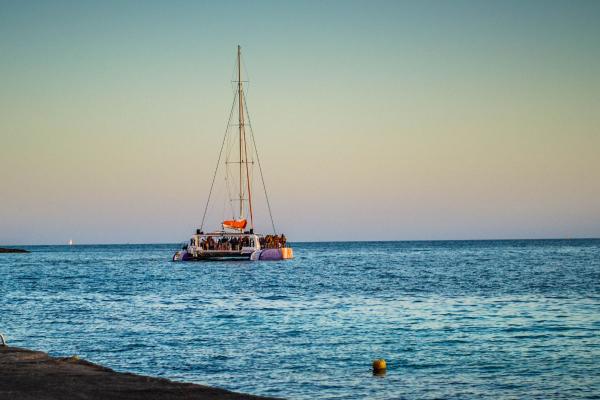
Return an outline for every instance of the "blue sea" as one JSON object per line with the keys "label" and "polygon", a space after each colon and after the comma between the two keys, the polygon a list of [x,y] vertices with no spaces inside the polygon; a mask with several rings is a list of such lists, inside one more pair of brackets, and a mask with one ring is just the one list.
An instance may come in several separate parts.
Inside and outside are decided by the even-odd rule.
{"label": "blue sea", "polygon": [[[600,240],[512,240],[498,241],[366,242],[294,243],[295,260],[280,262],[230,262],[174,263],[169,260],[179,245],[33,246],[30,254],[0,254],[0,330],[12,345],[46,351],[55,356],[76,355],[117,370],[204,384],[248,393],[296,399],[497,399],[600,398]],[[382,376],[373,376],[370,363],[377,358],[386,358],[389,370]]]}

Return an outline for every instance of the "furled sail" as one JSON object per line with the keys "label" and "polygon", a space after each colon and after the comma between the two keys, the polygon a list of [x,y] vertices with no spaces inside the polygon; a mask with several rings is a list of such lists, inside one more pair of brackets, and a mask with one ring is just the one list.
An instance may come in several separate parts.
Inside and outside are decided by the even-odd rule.
{"label": "furled sail", "polygon": [[247,220],[246,219],[243,219],[239,220],[227,220],[222,222],[223,228],[236,229],[243,229],[245,228],[247,224]]}

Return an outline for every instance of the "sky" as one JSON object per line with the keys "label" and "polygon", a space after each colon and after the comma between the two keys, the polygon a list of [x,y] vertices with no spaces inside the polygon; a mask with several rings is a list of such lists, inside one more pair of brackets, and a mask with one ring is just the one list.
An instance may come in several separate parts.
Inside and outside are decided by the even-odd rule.
{"label": "sky", "polygon": [[[0,244],[120,243],[185,242],[200,223],[233,97],[231,88],[237,45],[241,45],[248,79],[247,100],[277,230],[293,241],[356,240],[414,240],[600,237],[600,1],[258,1],[254,2],[118,1],[0,1]],[[257,185],[256,230],[270,231],[266,207],[259,205],[260,189]],[[218,203],[210,213],[205,229],[217,228],[221,212]]]}

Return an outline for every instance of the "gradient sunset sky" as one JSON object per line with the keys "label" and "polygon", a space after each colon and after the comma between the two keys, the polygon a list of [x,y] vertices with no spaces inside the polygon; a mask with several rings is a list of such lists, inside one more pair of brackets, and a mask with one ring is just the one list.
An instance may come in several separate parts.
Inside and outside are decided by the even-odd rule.
{"label": "gradient sunset sky", "polygon": [[[326,1],[220,2],[0,1],[0,244],[101,243],[185,242],[200,221],[232,100],[231,82],[237,45],[241,44],[250,83],[247,98],[277,226],[293,241],[600,237],[600,1]],[[263,206],[257,208],[259,230],[268,231],[267,215]],[[209,221],[215,229],[220,214]]]}

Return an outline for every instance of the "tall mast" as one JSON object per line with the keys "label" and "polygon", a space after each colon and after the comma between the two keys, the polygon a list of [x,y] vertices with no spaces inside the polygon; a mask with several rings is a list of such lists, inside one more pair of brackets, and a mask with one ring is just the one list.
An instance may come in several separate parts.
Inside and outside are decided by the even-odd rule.
{"label": "tall mast", "polygon": [[242,165],[243,161],[242,154],[242,145],[243,117],[242,89],[241,74],[241,47],[242,46],[238,45],[237,57],[238,75],[238,102],[239,106],[238,113],[239,121],[238,125],[239,129],[239,207],[240,219],[243,219],[243,184]]}
{"label": "tall mast", "polygon": [[238,56],[237,60],[238,64],[238,98],[239,108],[238,112],[239,118],[239,140],[240,172],[240,186],[239,190],[240,198],[240,218],[243,219],[243,170],[242,165],[245,164],[246,181],[247,187],[250,221],[250,226],[252,230],[254,229],[253,220],[253,214],[251,190],[248,164],[247,141],[246,143],[244,120],[244,108],[243,106],[244,102],[241,75],[241,46],[238,45]]}

